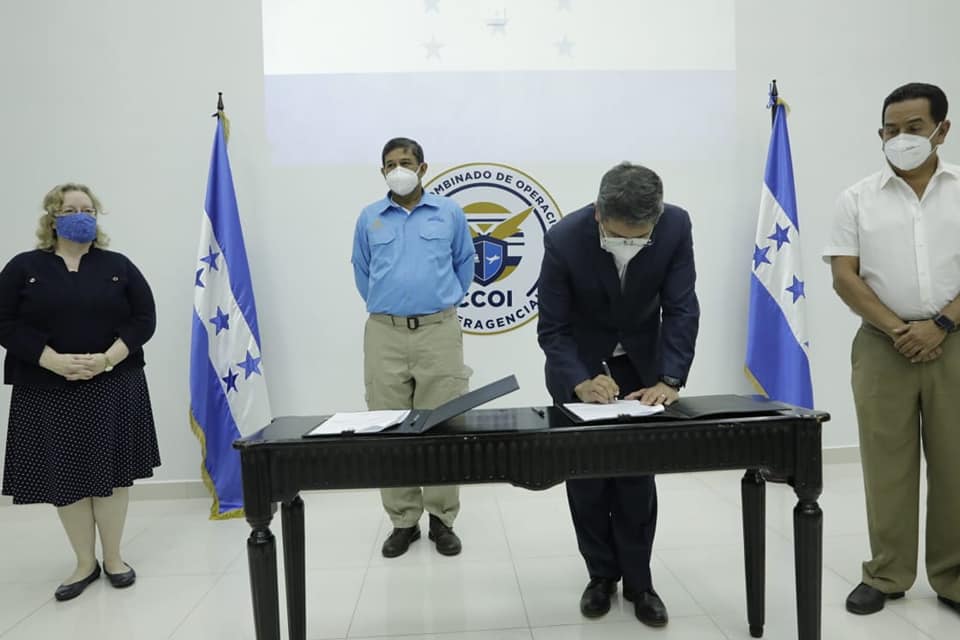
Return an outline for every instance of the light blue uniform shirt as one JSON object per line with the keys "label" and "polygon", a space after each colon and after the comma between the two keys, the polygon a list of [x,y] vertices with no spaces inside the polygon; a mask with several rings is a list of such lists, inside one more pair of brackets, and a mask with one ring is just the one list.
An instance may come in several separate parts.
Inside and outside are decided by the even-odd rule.
{"label": "light blue uniform shirt", "polygon": [[364,208],[357,221],[352,256],[356,284],[369,312],[403,316],[415,316],[431,314],[460,304],[468,290],[474,274],[475,249],[464,212],[452,199],[425,193],[410,214],[387,197]]}

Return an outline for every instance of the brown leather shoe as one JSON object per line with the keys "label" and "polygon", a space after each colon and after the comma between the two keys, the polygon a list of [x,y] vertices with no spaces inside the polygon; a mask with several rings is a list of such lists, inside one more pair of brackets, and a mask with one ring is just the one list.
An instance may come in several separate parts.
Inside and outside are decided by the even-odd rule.
{"label": "brown leather shoe", "polygon": [[459,554],[463,548],[460,540],[451,527],[449,527],[433,514],[429,515],[429,532],[428,536],[430,540],[434,541],[437,551],[441,554],[447,556],[454,556]]}
{"label": "brown leather shoe", "polygon": [[394,528],[392,532],[382,546],[382,555],[387,558],[391,558],[399,556],[405,553],[412,542],[420,538],[420,530],[418,524],[411,527],[401,528]]}

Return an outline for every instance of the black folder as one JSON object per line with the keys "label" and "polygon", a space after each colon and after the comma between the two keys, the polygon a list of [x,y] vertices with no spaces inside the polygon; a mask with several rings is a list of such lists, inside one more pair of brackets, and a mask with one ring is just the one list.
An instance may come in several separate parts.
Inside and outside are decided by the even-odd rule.
{"label": "black folder", "polygon": [[[682,397],[672,404],[666,407],[663,412],[641,417],[623,416],[617,419],[601,421],[591,421],[590,424],[625,422],[649,422],[669,420],[691,420],[747,417],[779,414],[783,411],[794,409],[791,405],[767,399],[760,396],[718,395]],[[560,405],[560,409],[576,424],[585,423],[577,415]]]}
{"label": "black folder", "polygon": [[768,399],[761,396],[721,395],[711,395],[709,396],[700,396],[682,397],[672,404],[666,407],[661,417],[687,420],[746,417],[777,414],[783,411],[793,409],[791,405]]}
{"label": "black folder", "polygon": [[[424,433],[444,422],[486,403],[519,389],[519,385],[515,376],[511,375],[481,387],[449,401],[432,410],[411,410],[408,416],[399,424],[378,432],[370,432],[370,435],[406,435]],[[309,432],[304,437],[321,437],[339,434],[318,434],[314,436],[309,436]]]}

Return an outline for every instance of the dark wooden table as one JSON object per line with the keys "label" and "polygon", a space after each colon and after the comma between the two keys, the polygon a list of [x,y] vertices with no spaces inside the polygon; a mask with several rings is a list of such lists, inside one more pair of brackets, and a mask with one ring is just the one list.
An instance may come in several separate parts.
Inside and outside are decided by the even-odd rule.
{"label": "dark wooden table", "polygon": [[748,627],[753,637],[762,637],[764,621],[765,563],[765,482],[762,470],[788,481],[799,499],[794,510],[794,534],[798,639],[821,639],[822,513],[817,501],[822,491],[821,425],[830,417],[825,413],[794,409],[763,416],[682,421],[655,419],[605,425],[575,425],[556,407],[473,410],[423,435],[367,435],[303,438],[303,434],[322,421],[322,417],[282,417],[263,429],[234,443],[241,456],[246,519],[252,528],[247,544],[256,637],[260,640],[280,640],[280,628],[276,544],[270,525],[278,502],[281,506],[289,637],[293,640],[306,639],[304,506],[299,491],[455,484],[504,483],[538,491],[569,479],[718,470],[746,469],[741,483]]}

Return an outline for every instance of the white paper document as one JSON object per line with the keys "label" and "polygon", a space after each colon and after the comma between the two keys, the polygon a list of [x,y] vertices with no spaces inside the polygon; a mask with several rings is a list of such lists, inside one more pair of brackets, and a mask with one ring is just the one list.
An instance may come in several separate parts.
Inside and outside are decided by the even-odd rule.
{"label": "white paper document", "polygon": [[319,435],[334,435],[349,431],[357,433],[374,433],[403,422],[409,414],[410,410],[382,410],[378,411],[356,412],[339,412],[333,415],[306,435],[308,436]]}
{"label": "white paper document", "polygon": [[582,403],[567,403],[562,406],[585,422],[608,420],[615,420],[621,416],[638,417],[650,416],[664,411],[664,406],[660,404],[654,405],[646,405],[637,400],[618,400],[612,403],[604,404]]}

